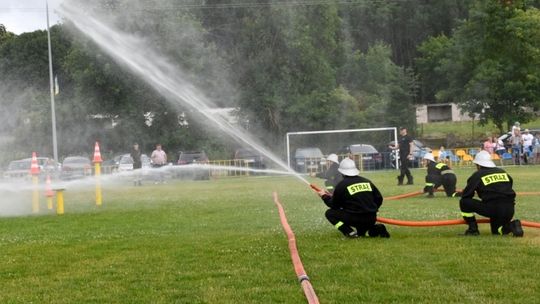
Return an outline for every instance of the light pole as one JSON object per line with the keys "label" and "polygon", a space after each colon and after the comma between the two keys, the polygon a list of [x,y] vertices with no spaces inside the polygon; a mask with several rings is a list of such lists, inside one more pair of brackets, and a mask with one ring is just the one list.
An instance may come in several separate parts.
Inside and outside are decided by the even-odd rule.
{"label": "light pole", "polygon": [[57,144],[56,125],[55,105],[54,92],[54,83],[52,63],[51,39],[50,33],[49,20],[48,1],[46,0],[46,13],[47,27],[48,47],[49,69],[50,83],[50,87],[51,109],[52,131],[53,149],[53,154],[55,162],[58,163],[58,153]]}

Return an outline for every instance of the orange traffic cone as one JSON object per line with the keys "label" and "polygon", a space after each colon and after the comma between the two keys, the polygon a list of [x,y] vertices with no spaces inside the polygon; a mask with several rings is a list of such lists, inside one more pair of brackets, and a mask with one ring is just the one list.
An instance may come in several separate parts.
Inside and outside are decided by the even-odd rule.
{"label": "orange traffic cone", "polygon": [[102,160],[99,147],[99,143],[97,141],[95,144],[95,148],[94,152],[93,161],[95,163],[101,163],[102,161]]}
{"label": "orange traffic cone", "polygon": [[53,202],[54,192],[52,189],[51,184],[51,180],[49,175],[47,175],[45,189],[45,195],[47,198],[47,206],[49,210],[52,210],[53,208]]}
{"label": "orange traffic cone", "polygon": [[37,159],[36,152],[33,152],[32,155],[31,163],[30,174],[34,176],[40,174],[40,170],[39,165]]}

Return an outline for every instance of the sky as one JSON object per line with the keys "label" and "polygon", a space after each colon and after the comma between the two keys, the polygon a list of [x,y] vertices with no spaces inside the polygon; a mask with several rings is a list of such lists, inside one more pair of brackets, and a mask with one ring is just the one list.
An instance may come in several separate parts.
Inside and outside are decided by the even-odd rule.
{"label": "sky", "polygon": [[[46,11],[46,0],[0,0],[0,23],[5,26],[7,31],[12,32],[18,35],[25,32],[32,32],[36,30],[43,30],[47,28]],[[60,22],[60,17],[53,11],[65,0],[48,0],[49,10],[49,22],[51,26]]]}

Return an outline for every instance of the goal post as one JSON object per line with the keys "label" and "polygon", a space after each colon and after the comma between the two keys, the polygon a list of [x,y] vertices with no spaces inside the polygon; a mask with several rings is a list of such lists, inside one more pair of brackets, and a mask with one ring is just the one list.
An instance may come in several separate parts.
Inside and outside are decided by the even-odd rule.
{"label": "goal post", "polygon": [[[296,149],[304,147],[316,147],[320,148],[325,156],[331,153],[337,153],[345,147],[349,146],[368,145],[374,147],[379,153],[384,154],[384,164],[385,168],[397,169],[399,165],[397,156],[391,157],[392,155],[388,148],[389,142],[397,143],[398,133],[396,127],[383,127],[379,128],[350,129],[330,130],[286,132],[286,147],[287,163],[290,168],[294,169],[295,165],[294,162]],[[362,172],[364,168],[358,167]]]}

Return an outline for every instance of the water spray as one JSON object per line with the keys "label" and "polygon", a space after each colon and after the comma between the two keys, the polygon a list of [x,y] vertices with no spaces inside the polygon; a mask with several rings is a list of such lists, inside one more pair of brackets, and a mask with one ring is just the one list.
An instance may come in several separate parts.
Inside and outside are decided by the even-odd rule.
{"label": "water spray", "polygon": [[70,20],[77,29],[92,39],[95,43],[115,60],[125,66],[139,78],[147,83],[165,98],[169,102],[175,106],[181,103],[190,106],[195,112],[200,114],[220,130],[238,142],[249,146],[260,152],[273,162],[299,179],[309,185],[307,180],[289,167],[280,159],[256,141],[248,132],[233,125],[222,117],[214,113],[215,106],[205,96],[202,92],[189,83],[181,70],[177,69],[175,64],[158,51],[152,49],[151,44],[138,37],[120,30],[107,24],[77,7],[65,2],[59,9],[59,13],[64,17]]}

